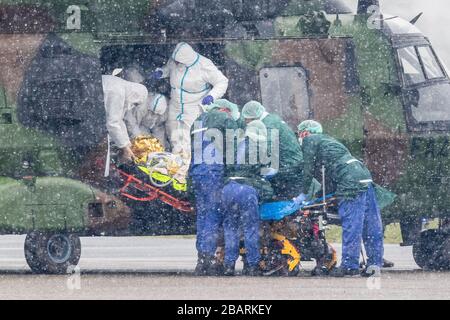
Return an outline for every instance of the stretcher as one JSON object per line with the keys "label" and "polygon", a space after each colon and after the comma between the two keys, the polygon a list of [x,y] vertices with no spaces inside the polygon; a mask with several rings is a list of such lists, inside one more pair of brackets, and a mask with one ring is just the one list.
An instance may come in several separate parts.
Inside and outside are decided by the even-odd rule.
{"label": "stretcher", "polygon": [[317,265],[313,272],[315,274],[327,274],[337,265],[337,258],[336,251],[331,245],[327,243],[325,233],[330,216],[329,216],[336,204],[336,198],[332,195],[326,195],[325,199],[321,197],[304,204],[301,206],[297,206],[291,201],[285,202],[276,202],[264,204],[260,207],[261,220],[269,226],[267,231],[271,236],[262,244],[267,248],[262,251],[263,269],[266,275],[273,275],[296,276],[301,269],[301,262],[315,260]]}
{"label": "stretcher", "polygon": [[[323,215],[323,206],[332,207],[334,199],[330,194],[323,203],[323,199],[317,199],[299,208],[286,210],[283,206],[291,206],[291,203],[270,203],[261,206],[264,235],[262,241],[262,259],[261,266],[266,275],[279,275],[288,276],[295,275],[300,271],[301,261],[307,261],[316,260],[318,267],[328,273],[337,263],[336,251],[326,242],[324,228],[326,221]],[[121,178],[120,196],[133,201],[142,202],[160,201],[186,214],[195,215],[192,203],[186,199],[181,199],[160,187],[153,185],[145,172],[137,166],[112,167]],[[171,190],[181,194],[187,192],[178,190],[171,185]],[[245,249],[241,248],[241,254],[245,262]],[[160,181],[164,182],[165,178],[161,177]],[[281,209],[281,213],[275,209]]]}
{"label": "stretcher", "polygon": [[[162,187],[157,187],[151,184],[149,177],[144,174],[140,169],[135,166],[122,166],[113,168],[117,172],[121,179],[122,185],[119,192],[121,196],[127,199],[140,202],[150,202],[158,200],[184,213],[190,214],[194,215],[194,210],[190,202],[175,196],[166,191],[164,191]],[[184,190],[176,190],[180,192],[184,192]]]}

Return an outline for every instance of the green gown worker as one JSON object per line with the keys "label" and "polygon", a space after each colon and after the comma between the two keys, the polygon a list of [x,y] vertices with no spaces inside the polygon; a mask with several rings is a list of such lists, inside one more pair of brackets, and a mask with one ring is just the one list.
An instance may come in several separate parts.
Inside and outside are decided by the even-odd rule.
{"label": "green gown worker", "polygon": [[304,158],[303,185],[302,193],[294,201],[299,204],[306,200],[306,195],[315,175],[324,165],[325,169],[326,184],[330,193],[334,193],[338,200],[338,210],[343,229],[342,262],[340,267],[331,271],[331,275],[338,277],[349,275],[359,275],[359,260],[361,249],[361,244],[363,240],[368,257],[368,263],[367,268],[363,275],[368,276],[379,272],[383,264],[383,229],[381,216],[374,185],[371,174],[365,165],[360,161],[352,156],[346,147],[335,139],[323,133],[321,124],[312,120],[308,120],[301,123],[298,127],[299,138],[302,144]]}
{"label": "green gown worker", "polygon": [[[277,173],[270,179],[275,193],[275,197],[280,200],[289,200],[298,194],[298,185],[300,184],[298,172],[302,170],[303,162],[302,150],[295,133],[278,115],[268,113],[263,105],[256,101],[250,101],[243,107],[242,116],[247,123],[257,120],[259,120],[266,126],[268,133],[268,150],[279,150],[278,159],[278,168],[275,168]],[[274,143],[278,143],[278,148],[273,148]],[[273,153],[271,158],[274,159]]]}

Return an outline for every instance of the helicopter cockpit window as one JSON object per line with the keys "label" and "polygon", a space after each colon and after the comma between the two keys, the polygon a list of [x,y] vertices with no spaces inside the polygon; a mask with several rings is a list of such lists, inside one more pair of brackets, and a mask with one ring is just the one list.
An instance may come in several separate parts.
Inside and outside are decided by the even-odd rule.
{"label": "helicopter cockpit window", "polygon": [[[446,79],[446,74],[443,68],[430,46],[419,45],[398,49],[399,58],[403,72],[404,88],[404,98],[410,119],[412,120],[411,127],[414,130],[441,130],[450,120],[450,84]],[[441,79],[443,81],[434,81],[437,80]]]}
{"label": "helicopter cockpit window", "polygon": [[404,95],[410,108],[412,116],[417,123],[433,123],[445,121],[445,122],[450,121],[450,83],[441,83],[410,90]]}
{"label": "helicopter cockpit window", "polygon": [[398,50],[398,52],[403,71],[405,83],[408,85],[412,85],[420,83],[425,82],[426,79],[418,56],[415,47],[408,47],[406,48],[402,48]]}
{"label": "helicopter cockpit window", "polygon": [[445,78],[446,76],[441,65],[437,59],[436,56],[430,46],[418,46],[416,47],[412,46],[410,47],[402,48],[398,50],[399,57],[403,72],[404,81],[406,86],[411,86],[417,84],[423,83],[430,80]]}
{"label": "helicopter cockpit window", "polygon": [[422,47],[418,47],[419,54],[422,61],[427,79],[433,79],[446,77],[436,58],[433,52],[430,47],[426,46],[427,47],[423,46]]}

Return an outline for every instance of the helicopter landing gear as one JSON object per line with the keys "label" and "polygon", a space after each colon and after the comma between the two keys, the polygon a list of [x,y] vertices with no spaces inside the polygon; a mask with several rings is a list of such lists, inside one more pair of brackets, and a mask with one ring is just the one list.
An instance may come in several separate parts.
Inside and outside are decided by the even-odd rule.
{"label": "helicopter landing gear", "polygon": [[437,271],[446,270],[450,270],[450,233],[444,228],[440,227],[439,229],[423,231],[418,239],[413,246],[413,254],[415,262],[423,269]]}
{"label": "helicopter landing gear", "polygon": [[70,267],[75,267],[79,262],[81,254],[81,243],[79,238],[77,235],[61,233],[49,233],[34,231],[26,235],[24,248],[26,261],[33,272],[40,274],[65,274],[70,271]]}

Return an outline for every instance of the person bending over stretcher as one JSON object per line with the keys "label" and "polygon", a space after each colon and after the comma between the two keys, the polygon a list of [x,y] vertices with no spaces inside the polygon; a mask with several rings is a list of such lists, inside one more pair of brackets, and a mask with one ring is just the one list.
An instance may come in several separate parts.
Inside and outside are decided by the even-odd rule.
{"label": "person bending over stretcher", "polygon": [[323,165],[327,173],[328,184],[332,186],[339,202],[339,214],[342,221],[343,235],[342,262],[340,267],[333,270],[329,275],[337,277],[352,276],[359,275],[359,260],[361,249],[361,243],[363,239],[368,257],[368,266],[361,276],[369,276],[379,273],[383,263],[383,226],[379,207],[377,202],[374,185],[371,174],[364,164],[352,156],[348,149],[342,144],[333,138],[324,134],[321,124],[312,120],[308,120],[301,123],[298,127],[299,138],[302,146],[304,159],[303,182],[303,191],[294,201],[299,204],[306,200],[306,195],[313,179],[313,173]]}

